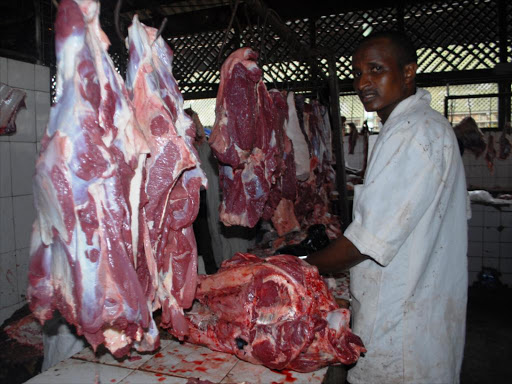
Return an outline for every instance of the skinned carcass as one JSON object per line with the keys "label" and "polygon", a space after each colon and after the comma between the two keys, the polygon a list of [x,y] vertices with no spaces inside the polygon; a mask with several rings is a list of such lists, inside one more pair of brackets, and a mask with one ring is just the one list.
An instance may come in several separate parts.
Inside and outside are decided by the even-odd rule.
{"label": "skinned carcass", "polygon": [[209,141],[210,146],[219,163],[219,176],[223,197],[220,209],[220,219],[226,225],[235,225],[254,227],[262,216],[268,200],[274,174],[278,168],[280,152],[278,139],[275,129],[278,117],[274,101],[262,80],[262,70],[256,65],[257,53],[249,48],[240,48],[228,57],[221,68],[221,77],[216,104],[216,119]]}
{"label": "skinned carcass", "polygon": [[137,268],[139,275],[146,277],[146,294],[153,299],[153,310],[162,307],[162,326],[170,329],[171,333],[181,339],[188,333],[182,310],[191,306],[195,294],[197,270],[197,248],[192,225],[198,213],[200,186],[206,186],[206,179],[199,165],[199,159],[194,147],[196,129],[192,120],[184,111],[183,99],[172,73],[173,52],[161,37],[157,37],[157,30],[142,24],[135,15],[129,31],[130,60],[127,73],[127,82],[137,117],[150,149],[150,155],[145,164],[144,192],[146,196],[141,225],[144,241],[141,253],[146,255],[145,259],[140,258]]}
{"label": "skinned carcass", "polygon": [[140,351],[154,350],[159,344],[158,331],[151,315],[152,303],[146,296],[134,268],[139,241],[139,232],[136,225],[139,221],[141,181],[148,146],[138,127],[124,84],[107,53],[109,42],[99,25],[99,3],[93,0],[62,0],[59,5],[55,26],[57,63],[57,101],[51,110],[48,126],[42,141],[41,154],[37,161],[34,179],[34,197],[37,213],[31,240],[28,297],[33,314],[42,322],[51,318],[55,309],[84,336],[94,348],[103,343],[116,357],[125,354],[133,346]]}
{"label": "skinned carcass", "polygon": [[201,277],[196,294],[197,301],[187,315],[189,331],[188,341],[206,346],[214,350],[230,353],[251,363],[264,365],[272,369],[290,369],[302,372],[313,371],[329,364],[353,364],[365,350],[359,337],[351,332],[349,326],[350,311],[339,308],[318,272],[317,268],[291,255],[273,256],[263,259],[250,254],[237,253],[233,258],[224,262],[216,274]]}

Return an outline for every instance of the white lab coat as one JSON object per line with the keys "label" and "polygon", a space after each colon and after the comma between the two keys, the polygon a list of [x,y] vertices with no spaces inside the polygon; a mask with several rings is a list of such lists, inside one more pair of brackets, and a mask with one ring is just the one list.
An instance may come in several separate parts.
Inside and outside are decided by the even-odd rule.
{"label": "white lab coat", "polygon": [[415,94],[399,103],[383,126],[371,155],[363,186],[356,186],[354,200],[353,221],[344,234],[362,253],[372,257],[351,269],[351,292],[353,300],[353,331],[361,337],[368,351],[349,372],[348,381],[352,384],[417,383],[434,384],[458,383],[464,348],[467,293],[467,256],[466,185],[463,165],[454,132],[446,119],[430,107],[431,95],[426,91],[419,88]]}

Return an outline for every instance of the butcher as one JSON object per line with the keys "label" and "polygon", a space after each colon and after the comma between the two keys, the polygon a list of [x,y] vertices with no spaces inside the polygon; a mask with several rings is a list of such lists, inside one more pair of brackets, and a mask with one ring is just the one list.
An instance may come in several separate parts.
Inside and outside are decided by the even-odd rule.
{"label": "butcher", "polygon": [[309,256],[306,261],[318,267],[321,273],[350,269],[354,332],[361,337],[368,351],[348,373],[349,384],[366,383],[458,383],[464,349],[467,294],[467,219],[465,174],[455,135],[448,121],[430,107],[431,94],[415,85],[417,58],[415,50],[407,38],[397,32],[387,31],[373,34],[364,39],[353,54],[353,86],[367,112],[377,112],[381,122],[380,133],[370,158],[363,185],[355,186],[352,222],[341,237],[324,249]]}

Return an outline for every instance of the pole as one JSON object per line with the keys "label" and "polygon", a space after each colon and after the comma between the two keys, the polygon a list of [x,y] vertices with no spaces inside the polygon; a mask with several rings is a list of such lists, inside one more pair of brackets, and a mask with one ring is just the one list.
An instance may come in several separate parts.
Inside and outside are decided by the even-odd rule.
{"label": "pole", "polygon": [[336,181],[341,212],[339,213],[343,231],[348,227],[349,223],[348,206],[346,186],[346,176],[344,156],[341,129],[341,122],[339,98],[339,91],[338,80],[336,72],[336,62],[334,56],[328,57],[329,79],[331,118],[334,146],[334,151],[336,159]]}

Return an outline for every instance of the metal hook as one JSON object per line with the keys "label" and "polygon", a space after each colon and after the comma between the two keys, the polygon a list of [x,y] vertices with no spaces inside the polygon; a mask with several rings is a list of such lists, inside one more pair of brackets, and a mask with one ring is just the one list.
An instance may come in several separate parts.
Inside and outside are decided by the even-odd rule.
{"label": "metal hook", "polygon": [[58,0],[52,0],[53,5],[57,8],[58,8],[59,4],[57,1]]}
{"label": "metal hook", "polygon": [[118,0],[116,4],[115,10],[114,13],[114,20],[116,32],[118,36],[121,41],[124,41],[124,38],[121,32],[119,24],[120,12],[120,10],[122,6],[122,0]]}
{"label": "metal hook", "polygon": [[227,28],[225,34],[222,45],[217,58],[217,63],[219,66],[220,62],[220,58],[223,52],[224,48],[228,35],[229,32],[232,26],[233,21],[236,14],[239,2],[239,0],[236,0],[234,9],[231,15],[231,18]]}
{"label": "metal hook", "polygon": [[160,36],[165,28],[166,25],[168,20],[167,18],[164,18],[161,24],[161,25],[158,30],[154,40],[152,43],[153,45],[156,41]]}

